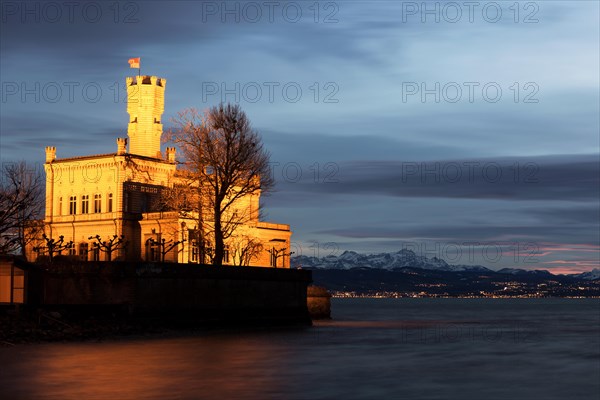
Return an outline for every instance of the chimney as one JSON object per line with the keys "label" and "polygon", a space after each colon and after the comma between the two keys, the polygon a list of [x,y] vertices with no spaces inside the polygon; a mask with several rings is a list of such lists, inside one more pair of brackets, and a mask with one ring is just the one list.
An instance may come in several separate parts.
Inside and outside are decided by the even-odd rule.
{"label": "chimney", "polygon": [[122,155],[126,154],[127,138],[117,138],[117,147],[118,145],[117,151],[117,155]]}

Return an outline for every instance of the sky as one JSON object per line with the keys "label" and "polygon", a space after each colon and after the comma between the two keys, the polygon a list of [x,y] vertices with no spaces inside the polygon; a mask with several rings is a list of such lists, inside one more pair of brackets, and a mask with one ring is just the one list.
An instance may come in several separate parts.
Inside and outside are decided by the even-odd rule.
{"label": "sky", "polygon": [[546,269],[554,273],[574,273],[600,267],[600,152],[599,1],[477,2],[315,1],[120,1],[26,2],[0,1],[0,157],[3,162],[25,160],[40,167],[44,160],[44,146],[57,146],[57,158],[115,152],[117,137],[126,137],[125,77],[138,73],[128,67],[127,59],[141,56],[141,73],[167,78],[164,128],[178,111],[192,107],[202,110],[224,101],[239,103],[263,138],[277,183],[275,192],[263,197],[268,221],[291,224],[294,254],[319,256],[340,255],[345,249],[364,253],[393,252],[406,248],[429,257],[436,256],[454,264],[480,264],[490,268]]}

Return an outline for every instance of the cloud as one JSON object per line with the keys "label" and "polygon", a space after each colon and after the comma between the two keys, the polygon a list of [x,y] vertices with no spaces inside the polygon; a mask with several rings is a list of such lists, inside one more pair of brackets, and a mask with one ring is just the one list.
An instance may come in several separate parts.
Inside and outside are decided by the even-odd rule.
{"label": "cloud", "polygon": [[311,181],[311,176],[304,177],[295,183],[296,176],[282,180],[280,190],[291,193],[300,192],[310,192],[320,196],[364,195],[379,195],[397,197],[436,198],[493,199],[516,201],[554,201],[558,200],[581,201],[592,201],[598,198],[598,193],[600,162],[596,156],[590,155],[497,158],[493,159],[462,159],[431,161],[384,161],[378,160],[335,163],[338,171],[335,177],[336,183],[320,184]]}
{"label": "cloud", "polygon": [[[0,129],[2,157],[3,161],[12,161],[24,159],[30,162],[43,162],[45,146],[57,146],[58,158],[107,153],[116,151],[116,138],[126,136],[126,128],[115,126],[111,128],[105,119],[97,117],[89,117],[85,119],[86,123],[82,124],[81,120],[70,115],[45,112],[28,113],[17,112],[2,118]],[[71,132],[79,132],[75,139]]]}

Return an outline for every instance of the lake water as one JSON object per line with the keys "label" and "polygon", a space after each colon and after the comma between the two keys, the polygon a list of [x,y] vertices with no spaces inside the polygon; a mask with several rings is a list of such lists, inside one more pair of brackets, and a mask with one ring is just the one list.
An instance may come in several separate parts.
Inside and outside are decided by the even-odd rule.
{"label": "lake water", "polygon": [[124,338],[99,342],[38,344],[0,348],[0,399],[95,399],[108,400],[145,399],[445,399],[509,400],[530,399],[600,399],[600,299],[332,299],[333,321],[317,322],[313,328],[276,330],[198,333],[166,338]]}

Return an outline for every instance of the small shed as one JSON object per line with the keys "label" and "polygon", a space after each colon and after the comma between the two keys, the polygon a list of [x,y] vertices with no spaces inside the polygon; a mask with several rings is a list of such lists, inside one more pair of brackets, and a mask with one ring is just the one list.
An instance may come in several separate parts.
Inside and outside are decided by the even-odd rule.
{"label": "small shed", "polygon": [[20,264],[15,256],[6,256],[0,255],[0,304],[23,304],[26,299],[26,273],[25,269],[20,266]]}

